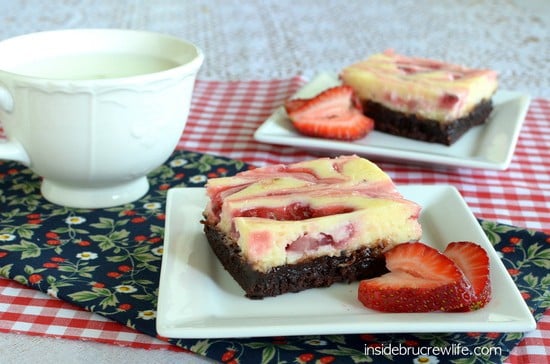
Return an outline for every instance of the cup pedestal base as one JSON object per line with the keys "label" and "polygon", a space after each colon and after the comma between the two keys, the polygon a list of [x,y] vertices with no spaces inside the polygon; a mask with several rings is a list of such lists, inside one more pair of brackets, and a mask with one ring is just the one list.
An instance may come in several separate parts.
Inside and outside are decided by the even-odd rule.
{"label": "cup pedestal base", "polygon": [[146,177],[141,178],[127,182],[114,185],[95,187],[78,187],[67,185],[47,179],[42,180],[41,191],[43,196],[49,201],[53,203],[68,207],[81,208],[105,208],[112,207],[132,202],[140,198],[146,194],[149,188],[149,183]]}

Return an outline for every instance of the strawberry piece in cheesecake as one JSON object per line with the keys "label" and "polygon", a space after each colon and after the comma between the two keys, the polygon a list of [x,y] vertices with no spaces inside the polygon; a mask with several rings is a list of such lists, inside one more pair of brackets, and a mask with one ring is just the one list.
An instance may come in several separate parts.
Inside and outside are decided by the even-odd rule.
{"label": "strawberry piece in cheesecake", "polygon": [[373,119],[377,130],[414,139],[450,145],[472,127],[484,123],[490,115],[492,108],[491,99],[498,86],[497,72],[486,69],[474,69],[435,60],[404,56],[391,51],[386,51],[344,68],[340,75],[343,83],[353,88],[362,103],[365,114]]}
{"label": "strawberry piece in cheesecake", "polygon": [[382,251],[402,242],[418,240],[422,234],[418,219],[420,208],[416,203],[403,199],[388,175],[370,161],[356,156],[343,156],[338,158],[324,158],[287,165],[270,166],[239,173],[233,177],[210,179],[207,184],[207,191],[210,201],[204,212],[205,233],[212,248],[224,266],[251,298],[259,298],[316,287],[328,286],[336,282],[351,282],[384,272]]}
{"label": "strawberry piece in cheesecake", "polygon": [[294,127],[302,134],[309,136],[341,140],[354,140],[359,139],[367,135],[373,128],[374,124],[373,120],[363,114],[361,104],[351,87],[345,86],[336,86],[322,92],[310,99],[290,99],[285,104],[285,109]]}

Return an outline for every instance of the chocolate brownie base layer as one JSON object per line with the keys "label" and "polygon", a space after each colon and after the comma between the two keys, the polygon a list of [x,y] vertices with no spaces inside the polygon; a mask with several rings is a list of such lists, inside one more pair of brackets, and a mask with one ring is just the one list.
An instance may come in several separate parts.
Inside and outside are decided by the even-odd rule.
{"label": "chocolate brownie base layer", "polygon": [[385,263],[382,254],[383,247],[373,249],[365,248],[337,257],[329,257],[325,256],[311,259],[304,262],[276,267],[266,272],[260,272],[255,270],[241,258],[240,249],[236,243],[230,240],[221,231],[210,225],[204,223],[204,231],[212,249],[224,267],[245,292],[245,296],[252,299],[259,299],[270,296],[274,296],[289,292],[298,292],[309,288],[326,287],[338,282],[351,282],[380,275],[386,272]]}
{"label": "chocolate brownie base layer", "polygon": [[474,126],[482,124],[487,120],[493,108],[491,100],[485,100],[479,103],[470,114],[462,118],[449,122],[443,123],[433,120],[420,118],[412,114],[407,114],[391,110],[378,103],[366,100],[362,102],[366,115],[372,118],[375,122],[375,129],[386,133],[423,141],[451,145],[455,142],[467,131]]}

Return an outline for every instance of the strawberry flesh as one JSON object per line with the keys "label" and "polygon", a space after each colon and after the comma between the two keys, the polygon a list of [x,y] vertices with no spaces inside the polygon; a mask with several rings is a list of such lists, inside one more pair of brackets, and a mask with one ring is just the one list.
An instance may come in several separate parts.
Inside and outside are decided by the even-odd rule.
{"label": "strawberry flesh", "polygon": [[462,271],[472,286],[474,293],[472,301],[469,305],[459,309],[459,311],[467,311],[476,310],[485,306],[491,300],[491,287],[489,265],[489,258],[485,250],[476,243],[462,241],[449,243],[443,253],[453,261]]}
{"label": "strawberry flesh", "polygon": [[245,210],[240,211],[234,216],[267,218],[269,219],[287,221],[297,221],[306,219],[352,212],[354,211],[354,209],[346,206],[328,206],[321,208],[314,208],[307,204],[293,203],[288,205],[279,207],[258,207],[248,208]]}
{"label": "strawberry flesh", "polygon": [[308,99],[294,99],[288,100],[285,104],[285,109],[294,127],[302,134],[309,136],[341,140],[355,140],[363,137],[369,133],[374,127],[374,121],[363,114],[361,104],[352,88],[348,86],[337,86],[324,91],[312,98]]}
{"label": "strawberry flesh", "polygon": [[364,280],[359,283],[358,298],[366,307],[383,312],[421,312],[444,311],[455,311],[469,305],[472,299],[473,293],[472,287],[462,272],[452,260],[434,248],[420,242],[399,244],[385,253],[386,266],[390,272],[375,278]]}

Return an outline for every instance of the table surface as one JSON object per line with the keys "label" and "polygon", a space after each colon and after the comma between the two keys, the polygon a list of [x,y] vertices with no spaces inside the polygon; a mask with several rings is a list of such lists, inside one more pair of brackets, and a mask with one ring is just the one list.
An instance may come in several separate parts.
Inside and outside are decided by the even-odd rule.
{"label": "table surface", "polygon": [[[296,86],[322,71],[336,72],[343,66],[377,52],[392,48],[401,53],[445,60],[477,67],[492,68],[499,72],[501,88],[529,93],[535,101],[536,109],[530,111],[539,127],[547,133],[538,140],[550,145],[548,129],[550,90],[550,28],[549,19],[542,14],[550,14],[550,4],[546,1],[494,1],[466,2],[444,1],[348,1],[256,1],[244,2],[228,1],[130,0],[108,1],[80,0],[45,1],[35,0],[20,1],[0,0],[0,39],[37,31],[65,28],[124,28],[149,30],[172,34],[192,41],[204,50],[206,58],[198,77],[202,80],[234,81],[251,80],[265,81],[295,78]],[[9,362],[54,362],[71,357],[81,362],[139,362],[145,359],[156,362],[209,361],[176,351],[138,349],[78,340],[58,340],[48,337],[0,333],[1,357]],[[547,212],[546,217],[517,212],[503,197],[502,205],[489,212],[484,210],[484,200],[472,201],[474,214],[530,228],[549,230]],[[257,153],[245,154],[251,164],[286,162],[313,156],[293,148],[282,153],[279,147],[254,145]],[[532,332],[533,337],[541,336],[545,344],[518,348],[510,360],[518,363],[532,350],[549,352],[549,330]],[[224,141],[187,138],[180,148],[217,153]],[[538,176],[540,209],[548,211],[550,185],[546,170],[538,171],[547,177]],[[500,197],[490,196],[496,191],[487,191],[485,197],[493,202]],[[486,172],[483,178],[490,180],[500,175]],[[471,182],[475,188],[481,188],[486,181]],[[527,177],[515,173],[520,182]],[[460,173],[477,173],[461,168]],[[225,154],[239,159],[239,153]],[[449,172],[449,183],[453,183],[453,174]],[[385,163],[391,169],[400,167]],[[21,294],[34,294],[22,289]],[[511,210],[513,217],[506,217]]]}

